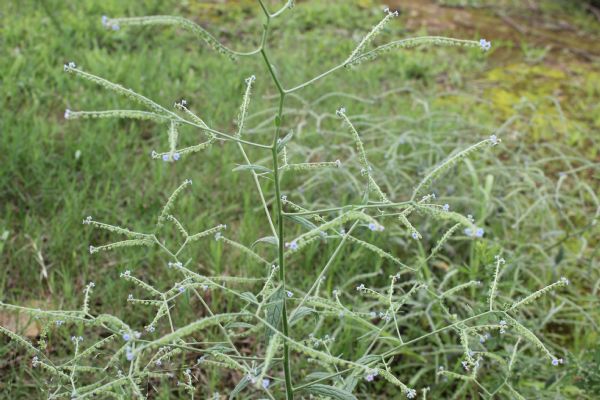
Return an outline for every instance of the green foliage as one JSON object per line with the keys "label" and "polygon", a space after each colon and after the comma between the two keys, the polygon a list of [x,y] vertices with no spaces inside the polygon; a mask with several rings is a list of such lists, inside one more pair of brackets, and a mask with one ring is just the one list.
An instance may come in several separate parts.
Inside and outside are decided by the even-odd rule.
{"label": "green foliage", "polygon": [[[1,141],[8,165],[1,175],[7,232],[36,232],[32,246],[13,234],[2,241],[3,259],[15,266],[2,287],[12,299],[25,297],[10,286],[27,287],[32,298],[44,288],[64,296],[59,312],[1,304],[4,311],[35,316],[47,328],[49,345],[32,345],[21,335],[7,329],[6,351],[13,352],[18,344],[43,356],[35,360],[43,388],[69,396],[74,382],[83,398],[97,392],[124,397],[150,395],[161,398],[186,395],[208,397],[215,391],[242,397],[283,397],[285,345],[289,347],[293,383],[299,392],[333,396],[387,396],[431,386],[430,398],[469,398],[484,394],[517,398],[572,389],[561,382],[538,388],[548,375],[562,374],[563,366],[540,368],[540,354],[563,354],[563,347],[583,347],[594,338],[575,331],[597,321],[593,296],[579,299],[574,287],[593,293],[597,267],[593,257],[593,217],[587,230],[581,216],[599,215],[594,186],[577,174],[595,167],[575,154],[556,146],[557,159],[541,152],[529,155],[534,164],[520,166],[521,145],[505,139],[494,153],[477,148],[477,158],[453,157],[490,134],[474,133],[473,122],[419,87],[463,59],[462,68],[478,70],[482,60],[475,49],[398,50],[372,62],[313,81],[314,74],[347,59],[357,45],[334,29],[347,29],[360,40],[378,20],[369,10],[346,5],[303,4],[273,20],[268,50],[276,76],[295,90],[280,113],[271,99],[276,90],[260,57],[242,59],[236,65],[206,50],[184,30],[148,27],[99,32],[98,16],[172,12],[143,2],[117,11],[117,2],[100,11],[85,3],[79,11],[60,9],[45,20],[51,30],[73,32],[68,51],[58,51],[52,41],[42,54],[53,69],[36,71],[19,56],[4,62],[8,96],[3,107],[24,112],[2,118],[2,124],[30,129],[37,135],[11,133]],[[80,70],[108,77],[123,88],[92,79],[127,98],[111,97],[92,85],[67,82],[57,67],[77,51]],[[242,39],[200,22],[231,48],[257,48],[261,20],[255,19],[239,28]],[[52,96],[36,102],[36,89],[59,82],[59,93],[76,93],[66,107],[115,110],[68,113],[70,117],[94,118],[62,124],[63,107]],[[11,24],[6,43],[40,47],[41,39],[15,34],[45,11],[38,10]],[[283,141],[271,144],[284,163],[278,167],[259,144],[272,140],[274,120]],[[556,183],[543,172],[558,159],[568,173]],[[90,221],[91,229],[80,229],[81,217],[91,213],[129,228]],[[354,143],[332,111],[345,103]],[[399,33],[392,20],[373,41],[393,42]],[[501,251],[509,262],[499,275],[490,273],[493,257]],[[195,182],[192,192],[169,197],[177,183],[189,178]],[[285,216],[286,252],[278,248],[276,224]],[[119,109],[128,97],[156,111]],[[27,286],[40,267],[50,269],[50,279]],[[463,236],[464,228],[486,227],[484,239]],[[556,291],[562,274],[583,283]],[[244,4],[232,14],[260,15],[260,8]],[[415,86],[395,87],[389,79],[417,78]],[[285,261],[286,287],[281,279],[275,250]],[[88,261],[87,243],[106,250]],[[296,24],[302,27],[305,52],[298,51]],[[244,78],[257,74],[251,101]],[[288,197],[277,211],[277,183]],[[282,315],[288,315],[292,330],[282,333]],[[176,160],[187,148],[199,153]],[[83,342],[68,338],[85,330]],[[18,398],[27,388],[18,387],[10,393]],[[139,339],[133,326],[148,329]],[[441,208],[444,201],[453,204],[451,213]],[[263,331],[280,340],[261,340]],[[435,191],[440,199],[417,196]],[[157,147],[169,150],[145,158]],[[98,287],[83,286],[92,276]],[[377,370],[376,384],[365,379]],[[167,381],[172,370],[180,384]],[[55,214],[48,224],[38,216]],[[471,368],[464,376],[461,360]],[[111,242],[123,234],[129,241]],[[270,378],[268,391],[261,385]]]}

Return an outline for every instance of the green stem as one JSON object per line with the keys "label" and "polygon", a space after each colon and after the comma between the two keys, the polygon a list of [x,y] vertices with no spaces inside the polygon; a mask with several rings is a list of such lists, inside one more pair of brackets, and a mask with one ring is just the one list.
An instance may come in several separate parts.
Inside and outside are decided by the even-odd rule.
{"label": "green stem", "polygon": [[[284,251],[284,220],[282,207],[279,170],[278,161],[278,142],[280,135],[282,123],[283,107],[285,96],[285,91],[273,69],[265,48],[265,44],[270,20],[270,17],[265,7],[267,18],[261,53],[270,74],[279,92],[279,103],[275,129],[271,148],[272,152],[273,169],[275,188],[275,202],[277,217],[277,223],[279,278],[284,295],[282,299],[282,332],[285,337],[289,337],[286,298]],[[287,341],[283,342],[283,360],[286,391],[286,396],[287,400],[293,400],[294,396],[289,356],[289,346]]]}
{"label": "green stem", "polygon": [[[279,271],[279,277],[284,295],[282,299],[282,331],[285,336],[289,338],[288,329],[288,323],[286,302],[285,289],[285,276],[284,253],[284,220],[282,208],[279,171],[278,168],[278,140],[281,127],[281,122],[285,95],[281,92],[280,97],[278,113],[278,122],[275,131],[272,150],[273,166],[275,186],[276,204],[278,231],[278,249]],[[283,345],[284,371],[286,386],[286,394],[288,400],[293,400],[293,390],[289,358],[289,348],[286,340]]]}

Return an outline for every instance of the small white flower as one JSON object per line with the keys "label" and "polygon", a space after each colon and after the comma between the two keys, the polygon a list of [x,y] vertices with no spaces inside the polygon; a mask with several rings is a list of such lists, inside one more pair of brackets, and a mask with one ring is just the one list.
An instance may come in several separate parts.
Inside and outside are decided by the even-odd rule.
{"label": "small white flower", "polygon": [[286,291],[286,294],[288,298],[294,297],[293,296],[293,292],[289,291]]}
{"label": "small white flower", "polygon": [[268,389],[268,388],[270,384],[270,380],[265,378],[265,379],[262,380],[262,386],[264,389]]}
{"label": "small white flower", "polygon": [[131,339],[131,335],[129,333],[125,333],[122,335],[123,339],[123,340],[128,341],[132,340]]}
{"label": "small white flower", "polygon": [[443,210],[447,212],[448,212],[450,208],[449,204],[444,204],[443,206]]}
{"label": "small white flower", "polygon": [[159,359],[155,361],[155,365],[157,366],[161,366],[162,365],[162,361]]}
{"label": "small white flower", "polygon": [[134,299],[133,294],[129,294],[128,296],[128,300],[130,301]]}
{"label": "small white flower", "polygon": [[564,276],[560,278],[560,282],[565,285],[569,285],[570,281],[569,283],[569,280],[565,277]]}
{"label": "small white flower", "polygon": [[500,333],[502,334],[506,333],[507,324],[506,321],[502,320],[499,322],[500,328]]}
{"label": "small white flower", "polygon": [[470,369],[468,364],[467,361],[462,361],[461,363],[462,365],[465,370],[465,371],[469,371]]}
{"label": "small white flower", "polygon": [[497,145],[501,140],[495,135],[491,135],[489,138],[490,142],[491,140],[492,146],[493,146]]}
{"label": "small white flower", "polygon": [[69,62],[65,64],[64,65],[64,71],[68,72],[73,69],[76,68],[76,64],[73,62]]}
{"label": "small white flower", "polygon": [[341,162],[338,158],[335,162],[337,168],[340,168],[341,166]]}
{"label": "small white flower", "polygon": [[71,110],[67,108],[64,113],[64,117],[65,119],[69,119],[71,116],[71,112],[72,114]]}
{"label": "small white flower", "polygon": [[176,152],[173,155],[173,159],[176,161],[180,159],[180,153]]}
{"label": "small white flower", "polygon": [[357,292],[358,291],[365,290],[365,285],[361,283],[360,285],[356,287]]}
{"label": "small white flower", "polygon": [[558,359],[553,359],[552,361],[552,365],[554,366],[558,366],[559,364],[563,364],[563,362],[564,362],[562,358]]}
{"label": "small white flower", "polygon": [[162,159],[164,162],[168,162],[169,160],[169,156],[168,154],[164,154],[162,157]]}
{"label": "small white flower", "polygon": [[345,107],[341,107],[337,109],[336,112],[337,115],[340,116],[344,115],[346,111]]}
{"label": "small white flower", "polygon": [[377,375],[378,375],[378,371],[376,370],[370,370],[367,374],[365,378],[368,382],[372,382]]}
{"label": "small white flower", "polygon": [[480,39],[479,44],[482,50],[486,51],[490,49],[491,47],[491,42],[486,40],[486,39],[481,38],[483,39]]}
{"label": "small white flower", "polygon": [[412,399],[416,398],[417,394],[417,391],[414,389],[408,389],[406,392],[406,396],[408,399]]}
{"label": "small white flower", "polygon": [[413,234],[411,235],[413,239],[418,240],[419,238],[419,234],[415,231],[411,233]]}
{"label": "small white flower", "polygon": [[286,247],[291,249],[292,251],[296,251],[298,249],[298,245],[296,241],[294,239],[293,241],[285,244]]}
{"label": "small white flower", "polygon": [[185,291],[185,287],[181,286],[179,286],[178,289],[179,292],[182,293]]}
{"label": "small white flower", "polygon": [[62,320],[56,320],[55,322],[56,326],[60,326],[65,322]]}

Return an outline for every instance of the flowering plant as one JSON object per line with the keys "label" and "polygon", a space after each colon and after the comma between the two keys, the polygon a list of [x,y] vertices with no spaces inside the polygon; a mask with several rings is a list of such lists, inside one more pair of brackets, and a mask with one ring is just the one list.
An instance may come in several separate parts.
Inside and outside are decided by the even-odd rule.
{"label": "flowering plant", "polygon": [[[341,159],[292,163],[287,153],[296,137],[287,122],[285,101],[316,82],[342,69],[354,68],[389,51],[420,46],[462,46],[490,50],[491,42],[428,36],[397,40],[371,48],[371,44],[398,13],[386,8],[383,19],[368,32],[344,61],[300,84],[289,88],[273,65],[267,44],[271,21],[282,16],[294,6],[292,0],[273,13],[259,0],[265,19],[259,47],[249,52],[233,51],[200,26],[182,17],[158,16],[128,18],[102,18],[102,25],[112,30],[135,26],[174,25],[191,32],[223,55],[235,61],[247,57],[261,57],[279,97],[269,138],[249,138],[245,131],[255,76],[246,78],[235,131],[226,133],[210,126],[182,100],[171,109],[130,89],[81,69],[73,61],[64,65],[64,71],[128,98],[145,108],[139,110],[65,111],[64,118],[127,118],[153,121],[167,130],[167,148],[151,153],[151,158],[176,165],[221,141],[237,148],[245,163],[234,169],[250,175],[270,234],[255,241],[268,245],[264,251],[233,239],[224,223],[194,231],[173,210],[177,200],[193,183],[188,178],[170,195],[151,229],[141,232],[95,220],[90,215],[82,221],[89,227],[108,231],[124,239],[89,247],[90,254],[138,246],[157,248],[168,260],[165,267],[177,272],[177,281],[152,284],[126,270],[119,276],[136,288],[126,299],[132,306],[153,308],[153,317],[143,326],[134,326],[113,314],[97,313],[89,306],[95,283],[86,285],[81,310],[42,310],[1,303],[2,308],[29,313],[44,324],[44,336],[51,329],[89,330],[89,334],[72,336],[72,357],[61,361],[51,359],[43,336],[38,346],[2,326],[0,330],[32,355],[32,365],[49,375],[46,389],[49,398],[68,397],[80,399],[96,396],[123,398],[145,398],[158,384],[170,385],[168,378],[177,377],[176,388],[194,397],[198,391],[197,382],[204,369],[236,372],[240,378],[230,387],[223,385],[231,399],[244,391],[244,397],[293,398],[304,394],[350,400],[380,379],[409,398],[416,398],[418,388],[426,396],[429,387],[418,378],[403,376],[401,362],[414,356],[414,347],[426,342],[438,347],[433,377],[477,385],[488,397],[501,392],[520,399],[510,378],[522,339],[533,345],[555,366],[564,362],[519,320],[519,310],[552,290],[568,284],[566,277],[519,300],[497,305],[498,287],[505,261],[496,255],[484,309],[460,305],[462,291],[475,291],[484,284],[475,280],[447,287],[447,279],[438,281],[426,273],[426,263],[438,254],[454,235],[463,231],[467,240],[480,240],[485,233],[472,216],[454,211],[448,203],[439,204],[429,189],[432,182],[469,155],[501,143],[495,134],[455,153],[425,173],[401,202],[388,195],[363,141],[362,135],[350,112],[341,106],[335,112],[356,150],[356,156],[342,163]],[[362,186],[361,201],[320,209],[298,204],[283,194],[282,177],[286,173],[319,171],[325,169],[348,170]],[[182,256],[189,245],[212,239],[240,254],[246,262],[264,266],[265,275],[254,277],[201,274]],[[416,213],[451,225],[421,262],[406,264],[391,249],[375,244],[374,235],[388,235],[390,225],[417,244],[424,236],[410,220]],[[366,283],[379,275],[370,270],[330,292],[322,285],[343,249],[351,245],[381,258],[392,272],[381,286]],[[324,243],[336,244],[324,265],[314,271],[313,283],[306,289],[287,283],[287,270],[299,254]],[[351,321],[360,340],[368,343],[360,354],[336,354],[336,335],[321,333],[335,331],[342,321]],[[172,318],[180,298],[194,298],[205,312],[204,318],[192,313],[188,324],[176,327]],[[508,361],[486,347],[494,332],[517,337]],[[491,389],[479,381],[493,372],[481,370],[485,359],[501,360],[504,382]],[[181,147],[180,127],[193,127],[205,138],[196,145]],[[166,244],[160,229],[168,223],[176,228],[182,243],[174,248]],[[415,335],[411,327],[416,319],[427,321],[425,333]],[[267,155],[269,162],[250,161],[249,149]],[[217,296],[234,304],[232,311],[210,301]],[[446,353],[450,343],[460,344],[459,358]],[[352,302],[346,292],[353,284],[360,300]],[[453,371],[453,364],[461,365],[464,373]]]}

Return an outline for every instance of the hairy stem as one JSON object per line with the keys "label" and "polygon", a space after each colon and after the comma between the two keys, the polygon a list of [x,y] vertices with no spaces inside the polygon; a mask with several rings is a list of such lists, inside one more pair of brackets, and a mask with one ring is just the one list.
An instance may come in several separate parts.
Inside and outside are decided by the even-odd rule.
{"label": "hairy stem", "polygon": [[[285,91],[274,71],[265,48],[266,38],[268,34],[269,23],[271,18],[261,1],[260,3],[264,10],[267,17],[261,50],[261,54],[273,81],[279,92],[279,103],[273,140],[271,147],[275,188],[275,202],[277,218],[277,225],[279,277],[282,289],[284,293],[286,289],[285,280],[284,239],[284,219],[282,207],[278,158],[278,142],[282,125],[283,107],[285,96]],[[289,346],[287,341],[283,342],[283,360],[286,391],[286,396],[287,400],[293,400],[294,396],[289,356]],[[282,332],[285,337],[289,337],[288,330],[288,320],[285,294],[282,299],[281,317],[282,323]]]}

